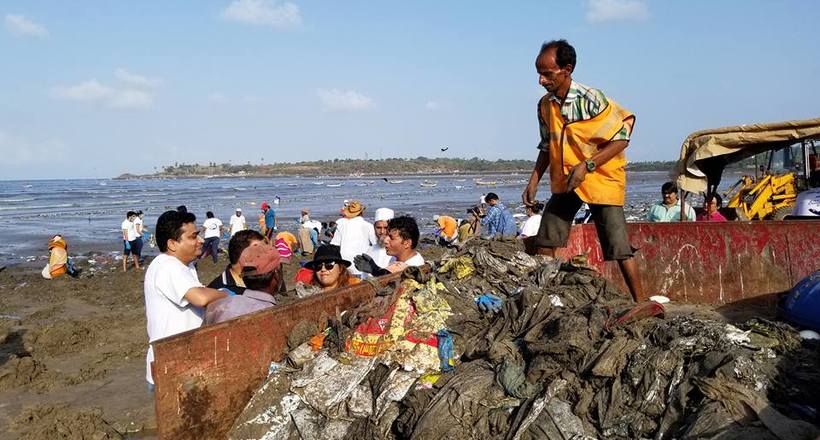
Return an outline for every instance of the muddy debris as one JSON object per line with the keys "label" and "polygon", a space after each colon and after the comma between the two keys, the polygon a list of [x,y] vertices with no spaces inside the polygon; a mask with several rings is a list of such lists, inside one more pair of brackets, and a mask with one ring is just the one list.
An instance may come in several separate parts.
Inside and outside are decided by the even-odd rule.
{"label": "muddy debris", "polygon": [[458,438],[495,439],[689,439],[703,438],[814,439],[818,433],[820,343],[801,340],[792,326],[759,318],[733,325],[706,315],[673,313],[674,304],[633,303],[627,295],[587,266],[583,257],[568,261],[525,255],[519,242],[471,240],[463,248],[447,251],[428,273],[408,269],[398,289],[382,288],[372,302],[328,319],[327,327],[306,342],[309,324],[302,325],[286,362],[272,364],[269,376],[230,430],[229,438],[419,439]]}
{"label": "muddy debris", "polygon": [[12,428],[19,433],[21,439],[82,439],[97,440],[120,439],[125,438],[113,426],[103,419],[102,410],[98,408],[84,409],[74,409],[65,403],[56,405],[44,404],[26,408],[23,412],[15,421]]}

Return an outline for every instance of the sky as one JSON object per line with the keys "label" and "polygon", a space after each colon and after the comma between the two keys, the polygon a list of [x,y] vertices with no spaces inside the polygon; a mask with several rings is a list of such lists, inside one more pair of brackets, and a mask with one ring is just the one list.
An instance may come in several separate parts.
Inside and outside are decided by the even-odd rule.
{"label": "sky", "polygon": [[5,0],[0,5],[0,179],[73,178],[104,178],[126,173],[148,173],[175,162],[252,164],[341,158],[452,157],[499,159],[536,159],[538,138],[536,105],[543,92],[533,64],[542,41],[566,37],[579,53],[574,80],[596,88],[636,114],[637,122],[627,154],[630,161],[677,160],[681,142],[692,131],[729,125],[820,117],[820,39],[816,31],[820,2],[776,0],[674,1],[644,0],[510,1],[336,1],[300,0],[142,1],[138,2]]}

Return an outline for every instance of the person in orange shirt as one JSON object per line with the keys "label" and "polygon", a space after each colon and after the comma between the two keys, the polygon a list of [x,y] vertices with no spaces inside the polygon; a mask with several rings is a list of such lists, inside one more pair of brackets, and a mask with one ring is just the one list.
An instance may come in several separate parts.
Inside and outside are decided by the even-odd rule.
{"label": "person in orange shirt", "polygon": [[433,220],[437,223],[438,227],[436,233],[438,237],[438,243],[442,246],[449,246],[458,238],[458,224],[455,218],[444,215],[433,215]]}
{"label": "person in orange shirt", "polygon": [[522,195],[522,201],[527,207],[536,204],[537,187],[544,173],[549,169],[551,196],[544,210],[538,235],[524,240],[528,253],[554,256],[556,248],[566,246],[572,221],[584,202],[590,206],[605,259],[617,261],[634,301],[644,297],[632,248],[628,240],[623,209],[626,184],[624,151],[628,145],[635,119],[633,114],[605,96],[601,91],[576,82],[572,78],[576,64],[576,50],[565,40],[554,40],[543,44],[535,62],[540,84],[548,92],[539,100],[538,115],[541,140],[538,146],[539,154],[528,184]]}

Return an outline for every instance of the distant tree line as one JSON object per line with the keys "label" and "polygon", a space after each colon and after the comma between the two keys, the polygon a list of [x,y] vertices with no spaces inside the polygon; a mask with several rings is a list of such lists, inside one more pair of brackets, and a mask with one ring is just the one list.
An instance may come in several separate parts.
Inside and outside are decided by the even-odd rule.
{"label": "distant tree line", "polygon": [[[336,176],[359,175],[398,175],[472,173],[530,172],[535,164],[533,160],[488,160],[475,157],[467,159],[463,158],[431,158],[420,156],[415,158],[357,159],[339,159],[297,162],[293,163],[252,164],[248,162],[244,164],[220,163],[212,162],[205,164],[192,164],[176,162],[163,167],[152,175],[156,177],[169,176],[176,177],[222,175],[239,175],[260,176],[283,175],[321,175]],[[648,162],[630,162],[626,168],[633,171],[667,171],[674,168],[675,161],[650,161]]]}

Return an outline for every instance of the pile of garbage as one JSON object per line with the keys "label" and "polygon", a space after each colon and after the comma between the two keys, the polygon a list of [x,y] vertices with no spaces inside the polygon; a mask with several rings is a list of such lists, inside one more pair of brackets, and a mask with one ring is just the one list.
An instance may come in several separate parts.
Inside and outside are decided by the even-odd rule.
{"label": "pile of garbage", "polygon": [[655,302],[636,304],[577,257],[569,261],[525,255],[517,242],[474,240],[444,257],[428,272],[409,269],[397,289],[383,288],[371,303],[320,323],[301,322],[289,337],[290,352],[286,362],[272,364],[268,378],[239,417],[228,436],[238,439],[428,439],[453,438],[494,439],[742,439],[816,439],[820,396],[820,353],[816,341],[803,341],[789,325],[757,318],[736,326],[717,320],[676,313]]}

